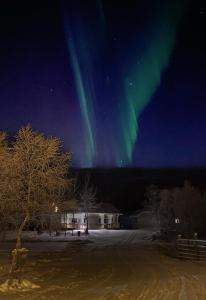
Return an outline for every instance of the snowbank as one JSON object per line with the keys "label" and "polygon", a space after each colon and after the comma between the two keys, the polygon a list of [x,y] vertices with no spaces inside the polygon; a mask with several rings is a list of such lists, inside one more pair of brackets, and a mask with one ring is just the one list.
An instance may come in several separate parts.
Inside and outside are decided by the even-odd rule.
{"label": "snowbank", "polygon": [[8,282],[10,281],[8,279],[6,282],[0,285],[0,292],[6,293],[7,292],[26,291],[28,291],[32,289],[40,288],[41,287],[27,280],[22,280],[19,284],[18,280],[12,280],[12,283]]}

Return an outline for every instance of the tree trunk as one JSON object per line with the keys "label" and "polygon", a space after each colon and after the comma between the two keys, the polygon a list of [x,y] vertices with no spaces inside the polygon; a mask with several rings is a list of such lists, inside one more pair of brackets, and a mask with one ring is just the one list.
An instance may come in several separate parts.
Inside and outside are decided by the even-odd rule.
{"label": "tree trunk", "polygon": [[75,228],[75,223],[74,216],[74,212],[73,210],[72,223],[72,235],[73,237],[73,232]]}
{"label": "tree trunk", "polygon": [[12,262],[10,270],[10,281],[14,280],[12,279],[17,279],[20,283],[21,281],[21,276],[22,270],[21,265],[22,267],[21,256],[21,251],[19,251],[21,248],[21,244],[22,232],[26,224],[29,219],[29,213],[27,213],[23,221],[17,231],[16,242],[16,247],[12,252]]}
{"label": "tree trunk", "polygon": [[52,233],[52,226],[51,221],[52,223],[51,219],[51,215],[49,215],[48,228],[49,234],[51,237]]}
{"label": "tree trunk", "polygon": [[1,227],[2,231],[1,234],[2,232],[1,242],[5,242],[6,238],[6,229],[7,229],[5,224],[2,224],[2,229]]}
{"label": "tree trunk", "polygon": [[89,233],[88,228],[88,224],[89,226],[88,221],[88,212],[86,215],[86,225],[85,234],[88,234]]}

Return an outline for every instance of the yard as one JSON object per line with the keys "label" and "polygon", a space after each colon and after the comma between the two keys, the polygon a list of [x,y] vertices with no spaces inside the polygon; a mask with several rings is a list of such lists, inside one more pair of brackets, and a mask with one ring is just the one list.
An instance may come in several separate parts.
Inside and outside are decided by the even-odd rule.
{"label": "yard", "polygon": [[[45,235],[39,237],[40,241],[34,237],[30,237],[30,241],[25,242],[23,246],[31,250],[29,256],[25,271],[25,277],[41,287],[40,288],[27,292],[9,293],[11,294],[0,293],[0,300],[34,300],[38,299],[69,300],[139,300],[154,300],[179,299],[184,300],[206,299],[206,263],[195,262],[191,261],[182,261],[172,257],[167,256],[159,243],[153,242],[149,239],[150,232],[138,230],[103,230],[99,231],[91,231],[89,236],[71,237],[71,235],[51,238]],[[13,246],[13,242],[8,242],[0,247],[0,268],[1,272],[0,283],[4,282],[6,278],[6,272],[8,271],[9,253]]]}

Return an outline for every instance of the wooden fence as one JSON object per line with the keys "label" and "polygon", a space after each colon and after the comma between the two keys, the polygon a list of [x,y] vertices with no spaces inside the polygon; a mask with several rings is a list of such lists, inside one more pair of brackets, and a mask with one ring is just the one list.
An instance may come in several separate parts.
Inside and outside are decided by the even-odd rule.
{"label": "wooden fence", "polygon": [[179,240],[178,238],[176,242],[178,257],[183,259],[198,260],[206,260],[206,240],[190,239],[184,239],[180,238]]}

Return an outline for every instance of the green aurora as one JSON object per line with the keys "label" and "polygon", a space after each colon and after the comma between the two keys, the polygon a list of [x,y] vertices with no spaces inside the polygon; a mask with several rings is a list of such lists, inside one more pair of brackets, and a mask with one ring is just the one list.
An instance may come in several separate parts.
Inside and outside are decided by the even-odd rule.
{"label": "green aurora", "polygon": [[[104,47],[104,44],[113,45],[117,39],[113,38],[107,36],[109,29],[109,21],[107,25],[107,16],[104,12],[104,2],[99,0],[96,2],[92,2],[94,11],[96,11],[96,17],[92,19],[85,16],[83,11],[79,10],[80,2],[74,5],[76,12],[75,19],[65,17],[66,39],[70,57],[76,91],[80,109],[81,117],[81,131],[82,147],[78,147],[75,151],[78,160],[81,167],[92,167],[100,163],[101,161],[102,165],[113,164],[117,166],[124,166],[133,164],[133,154],[138,137],[138,122],[141,113],[149,103],[160,85],[163,73],[169,65],[171,55],[175,45],[177,32],[179,23],[184,10],[184,0],[176,0],[165,3],[154,4],[155,10],[150,20],[147,14],[143,23],[147,25],[143,31],[143,35],[134,35],[131,41],[125,44],[119,44],[119,48],[116,48],[117,53],[110,48]],[[108,73],[115,74],[113,79],[114,85],[110,85],[110,76],[106,76],[106,83],[109,79],[110,94],[99,89],[99,83],[105,81],[104,64],[107,54],[109,58]],[[106,114],[112,110],[109,118],[101,119],[101,124],[96,125],[99,118],[98,113],[103,113],[96,108],[99,104],[101,108],[103,102],[106,109]],[[117,62],[115,58],[125,47],[126,49],[125,60]],[[113,93],[118,100],[117,107],[112,107],[109,100]],[[117,126],[110,129],[109,124],[117,124]],[[114,73],[115,68],[121,70],[118,74]],[[96,69],[96,65],[101,67]],[[104,133],[109,130],[108,134]]]}
{"label": "green aurora", "polygon": [[83,156],[86,162],[86,166],[92,167],[92,158],[95,152],[95,147],[94,134],[92,128],[92,121],[91,119],[92,113],[90,110],[90,108],[88,100],[89,97],[84,86],[84,85],[81,72],[79,63],[74,46],[72,39],[70,39],[69,47],[71,58],[72,65],[74,73],[77,90],[80,106],[82,116],[84,121],[85,127],[85,134],[87,137],[86,150]]}
{"label": "green aurora", "polygon": [[[170,58],[174,48],[178,26],[180,20],[182,15],[184,4],[180,1],[174,1],[166,7],[166,11],[162,11],[161,16],[158,16],[157,24],[159,25],[154,32],[151,38],[150,43],[140,56],[139,52],[137,56],[134,60],[128,71],[126,79],[124,79],[124,93],[125,97],[121,103],[120,110],[120,120],[122,131],[122,135],[124,148],[122,147],[122,159],[129,165],[132,161],[132,156],[138,135],[138,120],[141,113],[151,100],[153,96],[160,84],[162,75],[166,68],[168,67]],[[141,58],[141,62],[139,57],[139,55]]]}

